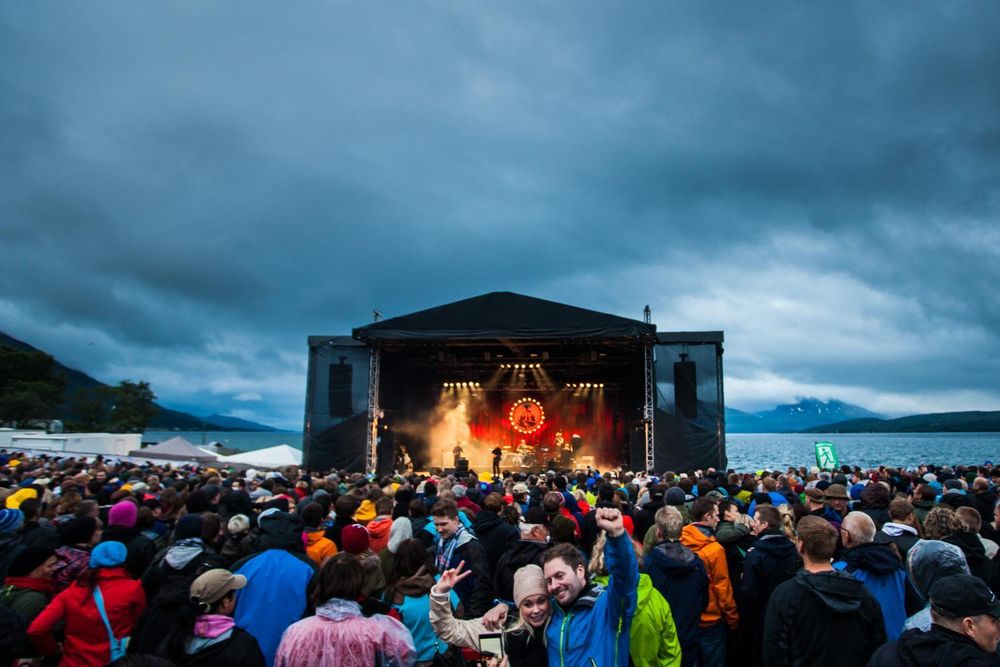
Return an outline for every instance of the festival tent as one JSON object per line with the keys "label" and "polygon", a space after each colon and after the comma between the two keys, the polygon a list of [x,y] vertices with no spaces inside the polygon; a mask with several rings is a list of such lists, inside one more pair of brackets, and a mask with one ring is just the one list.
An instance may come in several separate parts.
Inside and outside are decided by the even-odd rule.
{"label": "festival tent", "polygon": [[129,456],[138,458],[177,461],[194,461],[198,463],[215,463],[219,457],[195,446],[184,438],[178,436],[149,447],[130,450]]}
{"label": "festival tent", "polygon": [[266,468],[277,468],[295,465],[299,467],[302,463],[302,451],[286,444],[276,446],[219,458],[219,462],[225,464],[240,464]]}

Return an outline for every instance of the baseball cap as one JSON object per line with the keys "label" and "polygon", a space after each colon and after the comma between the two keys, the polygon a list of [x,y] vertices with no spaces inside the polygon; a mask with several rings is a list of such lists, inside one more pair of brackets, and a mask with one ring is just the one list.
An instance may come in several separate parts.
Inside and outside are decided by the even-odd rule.
{"label": "baseball cap", "polygon": [[961,618],[986,614],[1000,619],[1000,601],[985,583],[978,577],[962,574],[945,576],[934,583],[929,592],[932,609],[937,612],[953,618]]}
{"label": "baseball cap", "polygon": [[529,493],[529,489],[526,483],[520,482],[522,483],[517,483],[513,486],[512,493],[517,495]]}
{"label": "baseball cap", "polygon": [[207,571],[195,579],[192,583],[189,591],[190,597],[207,604],[213,604],[227,595],[230,591],[241,589],[246,586],[247,580],[245,576],[231,573],[224,569],[218,568]]}
{"label": "baseball cap", "polygon": [[963,618],[987,613],[994,618],[1000,618],[1000,602],[983,580],[968,574],[954,574],[937,580],[930,589],[931,608],[938,613],[953,618]]}

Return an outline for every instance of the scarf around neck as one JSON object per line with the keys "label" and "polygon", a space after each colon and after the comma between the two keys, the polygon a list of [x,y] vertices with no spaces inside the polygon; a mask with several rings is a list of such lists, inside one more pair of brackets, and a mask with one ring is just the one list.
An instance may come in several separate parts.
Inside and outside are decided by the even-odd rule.
{"label": "scarf around neck", "polygon": [[442,540],[438,543],[437,550],[436,565],[438,573],[450,568],[450,563],[456,549],[459,544],[460,537],[464,534],[465,530],[464,526],[459,523],[459,527],[451,538],[447,540]]}
{"label": "scarf around neck", "polygon": [[233,628],[235,624],[234,619],[229,616],[218,614],[199,615],[196,619],[194,629],[194,636],[203,638],[216,638]]}

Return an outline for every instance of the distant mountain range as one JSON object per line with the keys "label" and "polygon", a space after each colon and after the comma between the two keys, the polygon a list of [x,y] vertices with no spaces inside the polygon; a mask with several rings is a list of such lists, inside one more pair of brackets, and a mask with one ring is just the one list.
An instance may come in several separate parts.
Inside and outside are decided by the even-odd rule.
{"label": "distant mountain range", "polygon": [[866,418],[850,420],[807,429],[806,432],[817,433],[855,433],[860,432],[881,433],[950,432],[1000,432],[1000,411],[970,411],[916,415],[893,419],[878,419]]}
{"label": "distant mountain range", "polygon": [[799,432],[824,425],[851,420],[881,420],[883,416],[861,407],[836,400],[824,401],[814,398],[804,398],[793,404],[780,405],[770,410],[750,413],[730,408],[726,408],[726,431],[730,433],[754,433]]}
{"label": "distant mountain range", "polygon": [[771,410],[749,413],[730,408],[726,409],[726,433],[781,433],[785,432],[830,433],[982,432],[1000,432],[1000,411],[990,412],[957,412],[915,415],[891,419],[855,405],[836,400],[824,401],[813,398],[805,398],[796,403],[778,406]]}
{"label": "distant mountain range", "polygon": [[[148,430],[217,431],[251,431],[270,432],[279,430],[269,426],[229,416],[214,414],[205,417],[201,417],[185,412],[170,409],[155,403],[159,413],[151,420]],[[73,418],[69,411],[71,398],[78,390],[109,386],[82,372],[65,366],[56,359],[54,363],[57,372],[61,372],[66,381],[63,409],[66,418]],[[45,352],[27,344],[0,331],[0,345],[26,352]]]}

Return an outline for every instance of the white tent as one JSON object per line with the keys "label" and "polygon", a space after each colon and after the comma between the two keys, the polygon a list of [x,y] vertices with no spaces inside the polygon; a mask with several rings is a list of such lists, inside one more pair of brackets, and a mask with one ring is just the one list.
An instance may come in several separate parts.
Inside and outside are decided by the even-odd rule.
{"label": "white tent", "polygon": [[279,468],[293,465],[302,466],[302,451],[286,444],[276,446],[218,458],[220,463],[233,463],[265,468]]}
{"label": "white tent", "polygon": [[214,463],[218,457],[214,454],[200,449],[182,437],[177,436],[150,447],[129,450],[129,456],[139,458],[158,460],[185,461],[194,461],[200,463]]}

